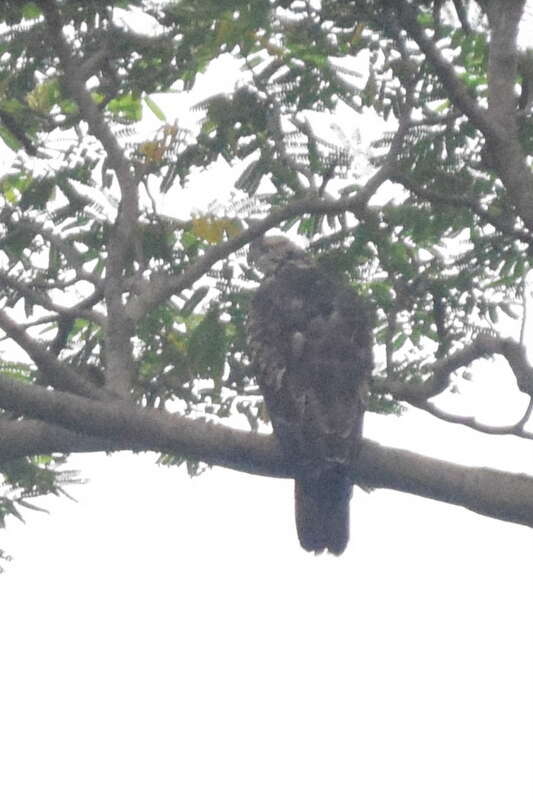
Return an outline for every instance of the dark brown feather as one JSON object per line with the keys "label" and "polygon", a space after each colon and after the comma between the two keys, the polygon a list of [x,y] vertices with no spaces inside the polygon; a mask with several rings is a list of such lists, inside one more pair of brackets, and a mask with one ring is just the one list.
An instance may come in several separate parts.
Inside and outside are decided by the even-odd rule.
{"label": "dark brown feather", "polygon": [[299,538],[305,549],[319,551],[326,549],[338,554],[344,550],[349,536],[349,502],[352,486],[350,474],[359,447],[372,363],[370,319],[367,304],[347,285],[319,269],[302,250],[283,237],[271,237],[252,244],[251,260],[266,276],[252,299],[248,322],[248,336],[251,359],[275,433],[296,475],[295,494],[296,520]]}

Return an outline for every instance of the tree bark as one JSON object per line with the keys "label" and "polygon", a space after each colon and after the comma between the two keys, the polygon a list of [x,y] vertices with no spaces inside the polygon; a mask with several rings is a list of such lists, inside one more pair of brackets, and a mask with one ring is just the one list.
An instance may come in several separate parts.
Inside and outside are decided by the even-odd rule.
{"label": "tree bark", "polygon": [[[163,452],[256,475],[287,478],[294,475],[274,436],[249,433],[201,420],[195,420],[157,410],[142,409],[121,399],[102,402],[57,391],[51,392],[41,387],[0,376],[0,404],[19,415],[26,414],[42,421],[0,420],[0,459],[6,461],[20,456],[56,452],[82,452],[131,450]],[[467,467],[364,440],[357,463],[353,467],[353,481],[369,488],[386,488],[461,506],[486,516],[533,527],[533,477],[480,467]]]}

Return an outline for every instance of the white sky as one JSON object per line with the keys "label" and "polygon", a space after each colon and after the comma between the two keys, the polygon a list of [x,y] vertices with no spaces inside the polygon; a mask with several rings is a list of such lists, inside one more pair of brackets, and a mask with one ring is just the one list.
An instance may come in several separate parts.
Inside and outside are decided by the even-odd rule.
{"label": "white sky", "polygon": [[[71,460],[91,481],[74,491],[79,503],[50,501],[51,516],[28,515],[26,527],[14,524],[0,538],[0,546],[16,557],[0,578],[0,787],[4,800],[216,799],[253,800],[387,800],[405,797],[411,800],[532,800],[533,787],[533,537],[529,528],[486,519],[460,509],[386,491],[353,494],[351,543],[342,558],[309,556],[299,547],[293,525],[291,483],[247,476],[216,469],[191,482],[182,470],[155,467],[152,455],[79,456]],[[532,442],[481,437],[414,412],[401,419],[367,416],[366,434],[382,442],[450,460],[532,473]],[[518,419],[524,400],[488,382],[480,390],[494,423]],[[489,365],[482,365],[479,376],[488,378]]]}
{"label": "white sky", "polygon": [[[390,797],[530,800],[533,793],[533,541],[530,529],[486,519],[463,510],[387,491],[355,492],[352,508],[352,541],[343,557],[313,557],[299,548],[293,526],[290,482],[245,476],[218,469],[192,481],[182,471],[154,466],[151,456],[76,457],[91,483],[77,490],[78,504],[58,500],[50,517],[35,515],[0,538],[15,558],[0,579],[1,634],[0,639],[0,755],[2,796],[11,800],[53,796],[54,800],[210,798],[321,798],[380,800]],[[386,443],[442,457],[524,470],[530,462],[531,443],[492,439],[482,450],[476,443],[479,437],[464,429],[433,439],[438,424],[418,412],[402,420],[368,417],[367,434]]]}

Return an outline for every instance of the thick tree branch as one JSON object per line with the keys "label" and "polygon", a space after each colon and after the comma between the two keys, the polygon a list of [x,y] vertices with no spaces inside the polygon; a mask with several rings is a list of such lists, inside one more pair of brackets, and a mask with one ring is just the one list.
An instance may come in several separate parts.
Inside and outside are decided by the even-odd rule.
{"label": "thick tree branch", "polygon": [[130,388],[133,366],[131,347],[132,325],[125,312],[122,299],[124,266],[132,259],[132,237],[136,229],[139,214],[137,181],[131,166],[106,122],[103,114],[85,87],[83,70],[73,56],[63,33],[61,16],[54,0],[40,0],[40,5],[44,13],[50,37],[58,54],[64,72],[63,81],[70,95],[76,102],[82,116],[88,124],[91,132],[101,143],[107,154],[110,166],[115,170],[121,193],[121,202],[118,215],[110,239],[105,284],[105,297],[108,317],[106,329],[106,381],[110,389],[116,393],[125,396]]}
{"label": "thick tree branch", "polygon": [[516,121],[517,100],[515,92],[518,58],[516,43],[519,25],[524,12],[525,0],[488,0],[486,7],[491,31],[488,68],[488,113],[492,122],[502,133],[506,132],[508,138],[516,139],[518,133]]}
{"label": "thick tree branch", "polygon": [[0,376],[0,404],[5,410],[60,427],[79,435],[99,438],[114,444],[114,448],[129,448],[135,442],[135,448],[173,453],[185,457],[256,474],[287,477],[289,470],[284,463],[273,437],[259,436],[251,440],[248,434],[201,420],[194,420],[175,414],[139,408],[120,398],[100,402],[59,391],[50,392],[42,387]]}
{"label": "thick tree branch", "polygon": [[[6,409],[38,418],[44,422],[0,422],[0,458],[10,458],[42,452],[57,452],[67,448],[70,452],[86,452],[101,448],[103,441],[107,449],[139,449],[166,452],[253,474],[277,477],[291,477],[291,472],[274,437],[248,433],[164,412],[136,408],[120,399],[103,403],[59,392],[49,392],[42,388],[0,376],[0,403]],[[465,507],[484,515],[533,527],[533,477],[483,468],[456,465],[365,440],[353,474],[354,480],[368,486],[392,489]],[[25,440],[22,436],[17,447],[15,433],[18,425],[24,426]],[[91,446],[90,437],[94,437],[95,445]]]}
{"label": "thick tree branch", "polygon": [[533,479],[527,475],[482,468],[457,465],[394,448],[384,447],[365,441],[361,455],[358,474],[363,481],[374,487],[393,489],[444,502],[462,506],[472,511],[500,520],[518,523],[533,527]]}
{"label": "thick tree branch", "polygon": [[0,418],[0,463],[23,457],[45,454],[58,453],[74,453],[111,452],[115,450],[129,449],[133,450],[137,449],[134,440],[128,444],[125,440],[119,447],[115,440],[88,436],[78,434],[59,425],[33,420],[12,420],[5,418]]}
{"label": "thick tree branch", "polygon": [[488,113],[496,133],[487,137],[487,143],[499,174],[507,190],[521,217],[529,228],[533,230],[533,179],[519,139],[516,117],[517,111],[517,100],[515,94],[518,56],[516,44],[518,29],[526,0],[488,0],[487,9],[491,31],[488,71]]}
{"label": "thick tree branch", "polygon": [[533,229],[533,179],[518,138],[516,123],[516,103],[515,92],[516,70],[516,36],[525,0],[489,0],[486,5],[491,27],[488,80],[489,88],[489,107],[486,112],[476,101],[433,41],[425,32],[418,21],[416,7],[405,0],[396,0],[392,4],[396,11],[400,23],[432,65],[446,88],[452,101],[484,135],[499,175],[518,213],[528,228]]}

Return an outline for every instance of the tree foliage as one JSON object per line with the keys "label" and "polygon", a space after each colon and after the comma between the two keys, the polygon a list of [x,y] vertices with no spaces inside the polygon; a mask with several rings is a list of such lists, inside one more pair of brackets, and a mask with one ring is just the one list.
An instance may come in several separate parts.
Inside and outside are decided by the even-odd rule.
{"label": "tree foliage", "polygon": [[[444,424],[462,424],[487,433],[533,437],[528,426],[533,380],[523,340],[533,222],[531,57],[517,46],[517,32],[524,15],[524,0],[462,0],[416,3],[405,0],[294,0],[286,2],[217,0],[82,2],[75,0],[7,1],[0,10],[0,134],[6,153],[0,184],[0,328],[3,332],[0,377],[0,453],[7,490],[0,506],[0,521],[30,494],[53,492],[70,476],[59,469],[64,453],[142,448],[159,452],[167,462],[211,463],[273,476],[291,474],[273,439],[256,433],[263,411],[246,353],[244,326],[248,297],[258,277],[247,265],[244,246],[270,229],[282,229],[306,244],[326,269],[342,271],[375,307],[376,364],[370,409],[386,414],[411,405],[441,418]],[[353,479],[459,503],[486,514],[533,524],[532,479],[492,471],[462,468],[366,442]],[[492,430],[472,418],[451,415],[435,399],[458,381],[474,360],[497,355],[506,359],[525,398],[523,418]],[[228,76],[225,91],[197,94],[204,75],[215,76],[223,69]],[[208,421],[240,414],[251,424],[249,434]]]}

